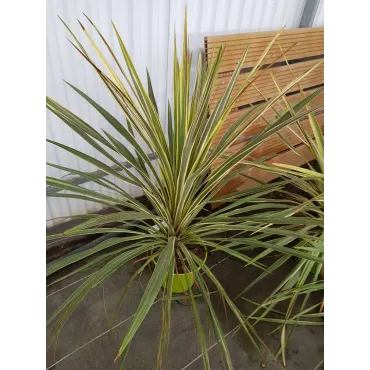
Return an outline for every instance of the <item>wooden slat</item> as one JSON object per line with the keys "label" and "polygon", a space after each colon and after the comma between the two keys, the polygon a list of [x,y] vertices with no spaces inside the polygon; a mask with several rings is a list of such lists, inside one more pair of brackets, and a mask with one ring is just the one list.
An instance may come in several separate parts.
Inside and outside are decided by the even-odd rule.
{"label": "wooden slat", "polygon": [[[292,165],[299,166],[303,165],[306,161],[310,161],[314,159],[312,154],[310,150],[303,144],[302,144],[294,148],[300,155],[295,154],[293,151],[289,150],[278,155],[266,161],[267,164],[278,163],[283,163]],[[259,186],[259,184],[251,179],[250,179],[240,175],[236,176],[219,191],[215,197],[215,198],[219,197],[238,191],[242,191]],[[249,176],[261,181],[267,182],[271,181],[277,177],[274,173],[269,172],[261,170],[257,168],[251,168],[243,172],[244,175]],[[216,207],[220,205],[217,203],[213,205]]]}
{"label": "wooden slat", "polygon": [[[267,139],[258,147],[250,154],[254,157],[259,158],[274,154],[275,153],[279,153],[289,149],[288,145],[282,141],[278,134],[274,134]],[[301,143],[301,139],[302,135],[295,124],[292,126],[283,128],[279,132],[286,142],[293,147]],[[308,119],[301,121],[302,126],[310,136],[313,136],[311,127],[310,123]],[[323,130],[324,124],[324,114],[322,113],[317,116],[316,118],[321,129]],[[295,135],[298,134],[299,136]]]}
{"label": "wooden slat", "polygon": [[[258,50],[260,52],[264,51],[271,41],[273,37],[268,37],[257,39],[251,39],[247,37],[243,40],[235,41],[228,41],[216,43],[211,43],[206,39],[207,49],[207,56],[209,60],[213,60],[213,59],[220,46],[224,45],[225,47],[224,55],[231,54],[237,50],[245,50],[246,46],[249,44],[248,54],[251,55],[256,54]],[[279,45],[284,48],[289,48],[293,44],[301,46],[317,43],[322,43],[323,37],[323,30],[314,34],[307,34],[307,33],[299,35],[286,37],[288,36],[281,35],[277,42],[277,50],[281,50],[280,49]],[[276,46],[272,45],[271,50]]]}
{"label": "wooden slat", "polygon": [[[274,134],[267,139],[260,145],[252,151],[250,155],[255,158],[259,158],[282,152],[290,148],[281,139],[278,134]],[[295,134],[302,135],[296,125],[291,126],[283,128],[279,132],[282,137],[292,146],[295,146],[301,143],[301,139]],[[310,124],[308,119],[306,119],[301,122],[302,127],[306,130],[309,135],[313,136]],[[242,148],[247,142],[243,142],[238,144],[237,144],[230,147],[228,153],[234,153],[238,150]],[[324,123],[324,114],[320,114],[316,116],[316,117],[321,129],[323,129]],[[220,165],[215,162],[214,166],[217,167]]]}
{"label": "wooden slat", "polygon": [[[255,86],[260,90],[260,92],[254,87],[252,85],[239,97],[234,106],[236,108],[263,100],[261,93],[267,99],[276,95],[278,91],[270,73],[272,73],[281,89],[291,82],[294,76],[298,77],[307,71],[320,61],[315,59],[314,61],[310,61],[291,65],[291,72],[288,66],[282,66],[270,69],[259,73],[255,82]],[[310,74],[300,81],[301,88],[308,88],[314,86],[320,85],[324,83],[324,63],[310,73]],[[210,106],[210,112],[214,109],[217,103],[224,92],[231,77],[219,77],[215,83],[212,99]],[[238,90],[249,74],[241,74],[238,78],[234,89],[233,94]],[[298,83],[289,90],[289,92],[299,91]]]}
{"label": "wooden slat", "polygon": [[[268,164],[278,163],[282,163],[289,164],[295,166],[301,166],[308,161],[312,161],[314,158],[312,153],[306,145],[302,144],[295,148],[297,154],[290,150],[281,153],[265,162]],[[256,168],[252,168],[247,170],[244,174],[252,177],[258,180],[268,182],[278,177],[273,173],[265,171]],[[244,178],[244,180],[236,190],[241,191],[258,186],[254,180]]]}
{"label": "wooden slat", "polygon": [[[257,73],[253,79],[254,83],[259,87],[267,82],[267,83],[271,83],[271,72],[276,76],[288,76],[291,80],[294,76],[298,77],[318,63],[323,62],[323,58],[318,58],[318,59],[296,63],[288,65],[283,65],[276,67],[267,68],[262,70]],[[227,86],[230,80],[232,73],[227,75],[223,74],[218,74],[213,87],[217,92],[218,94],[223,93]],[[244,81],[248,78],[250,73],[240,73],[236,81],[236,87],[240,87]]]}
{"label": "wooden slat", "polygon": [[[278,58],[281,53],[285,51],[287,59],[292,59],[289,54],[294,55],[300,53],[306,53],[309,49],[309,53],[308,57],[316,56],[322,54],[322,52],[316,52],[323,50],[324,41],[324,37],[320,37],[305,44],[301,44],[292,42],[282,44],[277,41],[277,44],[272,46],[269,52],[268,56]],[[234,70],[235,66],[239,61],[245,50],[245,45],[239,45],[241,46],[230,47],[226,48],[222,57],[222,66],[230,65],[231,66],[230,70]],[[248,49],[248,53],[245,61],[249,61],[254,59],[258,60],[265,50],[264,46],[259,48]],[[214,59],[216,54],[214,52],[212,55],[212,59]]]}
{"label": "wooden slat", "polygon": [[[273,109],[269,109],[263,116],[264,119],[260,118],[253,123],[249,128],[244,131],[238,139],[239,140],[258,133],[266,126],[266,122],[264,120],[270,121],[276,118],[276,115]],[[212,144],[212,148],[216,145],[229,127],[239,118],[244,114],[251,108],[247,108],[245,109],[241,109],[237,111],[230,114],[228,118],[221,127],[217,133]],[[324,102],[324,93],[322,93],[313,99],[311,103],[311,107],[322,105]],[[280,112],[286,108],[285,103],[281,100],[274,104],[273,108]],[[290,103],[295,102],[301,100],[300,93],[288,96],[287,99]],[[313,89],[306,92],[306,96],[314,92],[317,89]]]}
{"label": "wooden slat", "polygon": [[[283,55],[283,51],[287,60],[291,60],[312,57],[322,55],[324,54],[324,49],[323,40],[319,40],[311,44],[304,45],[302,44],[296,44],[292,42],[288,44],[280,45],[282,49],[280,49],[279,44],[272,46],[262,64],[267,64],[281,62],[285,60]],[[246,48],[244,47],[234,50],[225,50],[220,67],[219,73],[225,73],[228,71],[232,71],[238,63]],[[259,49],[254,49],[250,52],[249,52],[243,65],[243,69],[253,67],[256,63],[256,62],[264,51],[266,47],[262,47]]]}
{"label": "wooden slat", "polygon": [[[280,30],[275,30],[271,31],[255,32],[245,33],[241,33],[224,35],[206,36],[208,44],[216,43],[219,42],[224,43],[227,41],[258,39],[268,38],[269,39],[273,38]],[[317,33],[324,32],[324,27],[314,27],[310,28],[306,28],[288,29],[284,30],[280,38],[291,37],[296,36],[300,34],[313,34]]]}
{"label": "wooden slat", "polygon": [[[253,67],[258,60],[261,54],[275,35],[277,31],[268,32],[264,32],[219,36],[208,36],[205,41],[207,60],[213,60],[220,45],[225,44],[225,50],[220,67],[219,73],[225,72],[233,70],[240,59],[250,39],[250,44],[247,58],[243,65],[243,68]],[[280,45],[285,52],[290,47],[292,47],[286,54],[287,60],[310,57],[320,55],[324,53],[324,34],[323,27],[318,28],[300,29],[283,31],[277,42],[273,45],[265,59],[264,64],[272,63],[281,54]],[[283,57],[277,61],[285,61]]]}
{"label": "wooden slat", "polygon": [[[308,56],[312,56],[319,55],[315,52],[318,47],[323,47],[323,35],[308,38],[304,37],[282,42],[278,41],[270,48],[269,52],[277,51],[278,53],[275,57],[279,56],[279,52],[286,52],[287,59],[289,59],[289,53],[294,54],[298,53],[301,50],[312,50],[312,54]],[[230,64],[229,62],[237,57],[240,58],[246,49],[246,43],[244,42],[239,44],[231,45],[228,43],[224,50],[223,59],[225,65]],[[254,59],[257,61],[270,42],[265,42],[267,43],[251,44],[248,50],[246,61],[250,61]],[[209,54],[209,58],[212,62],[216,57],[218,51],[218,47],[213,46]]]}
{"label": "wooden slat", "polygon": [[[274,134],[267,139],[261,144],[251,152],[249,158],[259,158],[280,153],[290,148],[281,139],[278,134]],[[288,143],[293,147],[301,143],[300,139],[295,133],[302,137],[299,130],[296,125],[291,125],[280,130],[279,133],[286,141]],[[242,148],[249,141],[245,141],[232,146],[227,150],[227,154],[231,154],[236,152]],[[308,118],[299,122],[302,126],[311,137],[313,137],[313,135],[310,124]],[[323,113],[315,116],[322,130],[324,126],[324,115]],[[217,169],[224,160],[220,158],[214,162],[212,166],[212,170]]]}

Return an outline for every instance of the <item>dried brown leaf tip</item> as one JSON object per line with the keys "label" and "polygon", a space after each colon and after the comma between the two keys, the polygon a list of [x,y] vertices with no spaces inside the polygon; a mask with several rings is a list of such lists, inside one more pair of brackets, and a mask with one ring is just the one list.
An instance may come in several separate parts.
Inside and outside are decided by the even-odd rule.
{"label": "dried brown leaf tip", "polygon": [[77,19],[83,31],[85,31],[85,28],[79,20]]}

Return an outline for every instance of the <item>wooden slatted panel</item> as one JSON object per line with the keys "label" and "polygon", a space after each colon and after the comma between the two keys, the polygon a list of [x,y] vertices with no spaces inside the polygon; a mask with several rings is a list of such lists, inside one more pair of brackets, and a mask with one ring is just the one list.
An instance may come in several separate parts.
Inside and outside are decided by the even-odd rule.
{"label": "wooden slatted panel", "polygon": [[[256,134],[260,132],[266,125],[264,119],[268,121],[275,119],[276,115],[272,109],[270,109],[262,116],[264,117],[255,121],[249,128],[245,130],[237,140],[239,141]],[[221,127],[216,135],[212,144],[212,148],[217,144],[226,131],[233,123],[251,108],[247,108],[236,111],[230,114],[228,118]],[[324,102],[324,94],[322,93],[316,97],[312,101],[311,106],[313,107],[322,105]],[[301,100],[299,93],[292,95],[288,96],[287,99],[290,103]],[[285,110],[285,103],[280,101],[273,105],[273,108],[279,111]],[[306,92],[306,96],[314,92],[317,89],[313,89]]]}
{"label": "wooden slatted panel", "polygon": [[[252,151],[250,155],[246,158],[259,158],[268,156],[282,152],[290,148],[281,138],[280,138],[278,134],[274,134],[267,139],[260,145]],[[293,125],[282,129],[278,132],[285,140],[290,146],[295,146],[301,143],[300,138],[296,135],[302,136],[297,126]],[[313,137],[313,135],[310,124],[308,118],[300,122],[301,126]],[[228,149],[227,153],[230,154],[234,153],[242,148],[248,141],[237,144]],[[316,118],[322,130],[324,126],[324,114],[322,113],[318,115],[317,114]],[[212,170],[216,169],[224,160],[220,158],[213,163]]]}
{"label": "wooden slatted panel", "polygon": [[[205,38],[205,48],[207,60],[213,60],[220,46],[225,44],[225,50],[219,71],[220,73],[224,72],[233,71],[236,65],[240,59],[250,39],[248,55],[246,60],[243,65],[243,68],[253,67],[256,63],[262,53],[276,34],[277,31],[263,32],[217,36],[210,36]],[[284,52],[290,48],[286,55],[288,60],[310,57],[324,54],[324,27],[316,28],[305,28],[283,31],[276,44],[272,46],[266,58],[264,63],[269,64],[275,62],[277,57],[281,55],[280,45]],[[284,61],[283,56],[278,61]]]}
{"label": "wooden slatted panel", "polygon": [[[238,99],[231,114],[220,129],[212,144],[213,148],[228,128],[242,115],[250,109],[250,104],[255,105],[276,95],[277,89],[271,75],[273,74],[280,88],[285,87],[294,77],[298,77],[323,60],[324,48],[324,28],[299,29],[283,31],[276,44],[272,47],[264,60],[264,67],[257,73],[255,82]],[[220,45],[225,44],[225,49],[218,75],[212,93],[212,99],[209,107],[211,113],[217,102],[224,92],[232,74],[250,40],[249,51],[241,73],[238,78],[233,93],[241,86],[265,49],[278,31],[206,37],[205,42],[206,60],[213,60]],[[290,150],[286,143],[276,134],[269,138],[252,152],[247,159],[251,159],[274,155],[267,163],[281,162],[299,166],[305,163],[304,159],[313,160],[312,154],[293,131],[299,130],[295,125],[288,128],[284,128],[279,132],[290,145],[295,147],[300,156]],[[299,92],[300,88],[307,90],[307,94],[311,93],[324,84],[324,62],[309,75],[289,90],[288,101],[293,102],[302,99]],[[266,125],[266,121],[270,121],[276,118],[276,113],[271,109],[242,133],[228,151],[232,153],[243,147],[252,137],[260,132]],[[240,175],[232,179],[218,194],[219,196],[257,186],[259,183]],[[254,168],[242,173],[262,181],[270,181],[276,178],[275,174]],[[320,94],[311,103],[311,107],[323,105],[324,95]],[[323,109],[315,114],[321,128],[324,126],[324,115]],[[307,118],[300,122],[304,128],[313,135]],[[279,111],[286,108],[284,103],[282,99],[273,106]],[[211,170],[215,170],[224,159],[215,162]],[[283,51],[287,51],[284,57],[277,59]],[[275,64],[267,68],[270,63]],[[289,66],[285,64],[288,59]]]}
{"label": "wooden slatted panel", "polygon": [[[278,163],[288,163],[292,165],[299,166],[303,165],[307,161],[313,160],[313,156],[309,149],[303,144],[301,144],[294,148],[298,154],[298,155],[290,150],[281,153],[273,158],[266,161],[267,164]],[[241,176],[236,176],[228,183],[217,193],[216,198],[238,191],[242,191],[259,186],[259,183],[249,178]],[[243,173],[245,176],[249,176],[256,179],[260,181],[269,182],[276,178],[275,174],[267,171],[263,171],[257,168],[251,168],[241,173]],[[217,207],[218,205],[214,203],[214,207]]]}
{"label": "wooden slatted panel", "polygon": [[[276,133],[265,141],[251,153],[251,155],[245,158],[251,160],[258,158],[265,157],[278,153],[280,153],[265,162],[267,163],[282,163],[299,166],[303,165],[305,161],[290,149],[281,139]],[[256,182],[241,175],[237,175],[228,183],[223,187],[216,197],[258,186]],[[291,146],[308,161],[313,160],[312,154],[309,150],[300,140],[288,127],[278,131]],[[255,168],[245,171],[241,173],[266,182],[273,180],[276,176],[276,174]],[[301,121],[302,126],[313,136],[308,119]],[[319,126],[324,129],[324,115],[323,113],[316,116]],[[232,153],[244,146],[245,142],[230,147],[229,153]],[[211,171],[215,170],[223,160],[221,159],[213,164]],[[294,132],[299,133],[295,126],[290,126]],[[217,208],[217,203],[212,206]]]}
{"label": "wooden slatted panel", "polygon": [[[278,84],[281,89],[291,82],[294,78],[299,76],[324,59],[318,59],[294,64],[290,65],[291,71],[287,65],[273,68],[260,72],[254,84],[257,87],[250,85],[243,94],[239,97],[234,106],[234,108],[242,107],[248,104],[262,101],[263,97],[267,99],[276,95],[278,91],[270,73],[272,73]],[[300,85],[303,89],[315,86],[322,85],[324,81],[324,62],[314,70],[310,74],[300,81]],[[229,76],[225,77],[221,75],[216,81],[213,90],[212,100],[210,106],[210,111],[212,112],[220,98],[224,93],[227,87],[230,78]],[[239,89],[250,73],[239,74],[232,96]],[[288,92],[300,91],[297,83]]]}

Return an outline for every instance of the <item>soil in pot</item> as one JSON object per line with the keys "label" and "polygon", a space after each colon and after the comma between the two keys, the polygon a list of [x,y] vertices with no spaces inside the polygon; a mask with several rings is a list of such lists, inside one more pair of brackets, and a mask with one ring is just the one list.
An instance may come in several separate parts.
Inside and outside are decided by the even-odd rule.
{"label": "soil in pot", "polygon": [[[178,255],[176,255],[175,264],[176,262],[175,270],[175,274],[182,274],[186,272],[189,272],[191,269],[187,261],[183,258],[183,262]],[[186,247],[200,259],[204,261],[206,254],[204,247],[196,245],[190,245]],[[185,270],[184,272],[184,266]],[[183,264],[184,263],[185,267]]]}

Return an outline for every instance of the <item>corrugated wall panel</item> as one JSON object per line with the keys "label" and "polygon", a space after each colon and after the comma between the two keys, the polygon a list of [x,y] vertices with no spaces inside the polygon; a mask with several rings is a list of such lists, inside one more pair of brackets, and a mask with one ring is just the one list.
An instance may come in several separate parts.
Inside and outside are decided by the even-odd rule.
{"label": "corrugated wall panel", "polygon": [[[104,107],[119,120],[124,121],[123,114],[91,67],[68,42],[65,37],[70,35],[57,17],[59,15],[70,27],[83,44],[89,54],[95,56],[92,48],[75,18],[79,18],[99,46],[103,47],[102,43],[82,13],[87,14],[94,22],[112,47],[116,55],[122,55],[111,24],[113,20],[129,51],[140,76],[145,80],[146,66],[152,72],[153,86],[158,99],[161,118],[164,122],[166,115],[165,101],[167,81],[168,30],[170,5],[168,0],[161,0],[154,2],[150,0],[77,0],[49,0],[47,4],[47,95],[69,108],[77,115],[97,129],[103,129],[114,135],[114,129],[90,106],[82,98],[63,82],[63,79],[75,85]],[[104,156],[85,142],[52,113],[47,112],[47,138],[72,146],[87,154],[106,162]],[[97,211],[102,208],[99,204],[77,200],[68,200],[56,198],[49,198],[47,204],[47,218],[61,217],[88,212]],[[47,157],[49,162],[85,171],[93,171],[97,169],[85,161],[78,161],[75,157],[51,144],[47,144]],[[48,175],[59,178],[68,173],[49,167],[47,171]],[[141,190],[125,184],[124,189],[134,196],[142,195]],[[106,189],[91,183],[85,183],[83,186],[106,194]],[[55,225],[63,220],[47,221],[47,226]],[[107,54],[109,63],[114,59]]]}
{"label": "corrugated wall panel", "polygon": [[319,27],[324,25],[324,0],[320,0],[320,2],[313,22],[313,27]]}
{"label": "corrugated wall panel", "polygon": [[[65,38],[69,34],[58,18],[58,14],[70,26],[90,54],[94,55],[92,48],[75,19],[80,19],[99,46],[103,46],[82,13],[86,13],[94,22],[106,38],[116,54],[120,56],[120,49],[110,24],[113,20],[122,37],[140,75],[145,80],[145,67],[150,71],[163,125],[166,126],[166,110],[167,100],[172,96],[173,32],[175,25],[178,40],[182,40],[183,18],[185,5],[188,9],[190,46],[193,51],[195,66],[196,56],[203,49],[204,35],[272,30],[281,28],[285,23],[287,28],[298,28],[304,5],[306,0],[180,0],[176,1],[164,0],[48,0],[47,5],[47,95],[64,105],[97,129],[103,129],[114,135],[114,131],[101,116],[70,88],[64,83],[63,79],[75,85],[104,107],[119,120],[124,121],[121,111],[107,91],[97,75]],[[47,111],[47,138],[64,143],[99,159],[105,159],[99,152],[87,144],[53,114]],[[102,209],[98,204],[82,201],[48,198],[47,203],[47,219],[95,211]],[[96,169],[91,165],[50,144],[47,144],[47,158],[49,162],[85,171],[92,171]],[[68,173],[49,167],[47,171],[48,175],[59,178]],[[125,189],[135,196],[141,196],[141,190],[125,184]],[[106,193],[102,188],[87,182],[84,187]],[[62,220],[47,221],[47,226],[55,225]],[[316,15],[315,22],[324,22],[320,15]]]}

